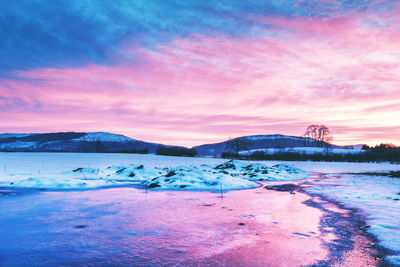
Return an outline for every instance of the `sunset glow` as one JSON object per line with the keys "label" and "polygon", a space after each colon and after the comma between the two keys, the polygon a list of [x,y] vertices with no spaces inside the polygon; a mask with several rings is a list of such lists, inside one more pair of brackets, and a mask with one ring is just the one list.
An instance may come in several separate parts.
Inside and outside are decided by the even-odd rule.
{"label": "sunset glow", "polygon": [[201,1],[127,1],[110,1],[86,2],[78,0],[65,3],[33,1],[23,6],[13,3],[0,4],[0,37],[0,132],[108,131],[151,142],[190,146],[221,141],[229,137],[259,134],[276,134],[301,135],[310,123],[325,124],[332,130],[335,144],[349,144],[390,142],[400,144],[400,5],[395,1],[294,0],[276,1],[213,1],[208,4]]}

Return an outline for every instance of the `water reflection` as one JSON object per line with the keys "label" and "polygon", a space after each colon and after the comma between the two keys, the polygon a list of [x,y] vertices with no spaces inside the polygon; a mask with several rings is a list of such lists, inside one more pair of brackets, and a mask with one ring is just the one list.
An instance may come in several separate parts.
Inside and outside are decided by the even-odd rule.
{"label": "water reflection", "polygon": [[217,193],[203,192],[178,192],[152,191],[148,193],[135,188],[113,188],[98,190],[61,192],[40,192],[0,198],[0,262],[6,266],[31,265],[105,265],[223,265],[278,266],[310,265],[326,259],[330,255],[325,244],[337,238],[332,231],[324,231],[320,224],[323,213],[320,209],[302,204],[310,198],[306,194],[268,191],[263,188],[227,192],[222,199]]}

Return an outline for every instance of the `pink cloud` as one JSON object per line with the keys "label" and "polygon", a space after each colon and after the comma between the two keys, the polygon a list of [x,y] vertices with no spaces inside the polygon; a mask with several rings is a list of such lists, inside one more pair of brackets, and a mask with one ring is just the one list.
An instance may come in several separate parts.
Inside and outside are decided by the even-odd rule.
{"label": "pink cloud", "polygon": [[[272,30],[255,29],[252,35],[241,37],[224,36],[212,37],[196,35],[166,43],[155,50],[148,50],[135,46],[125,48],[121,53],[127,55],[140,55],[141,60],[135,63],[123,61],[114,66],[87,65],[83,68],[67,69],[39,69],[15,73],[27,80],[0,79],[0,130],[4,132],[19,131],[96,131],[101,130],[122,133],[135,138],[150,141],[191,146],[206,142],[216,142],[231,136],[278,133],[300,135],[309,123],[324,123],[333,129],[336,143],[352,143],[389,141],[400,143],[400,138],[396,129],[400,112],[393,108],[392,100],[400,99],[400,34],[397,25],[382,27],[386,20],[399,21],[399,11],[393,11],[381,17],[364,14],[354,14],[350,17],[331,19],[312,19],[262,18],[265,23],[279,27]],[[377,21],[373,26],[364,21],[368,19]],[[385,133],[377,136],[377,129],[381,129]]]}

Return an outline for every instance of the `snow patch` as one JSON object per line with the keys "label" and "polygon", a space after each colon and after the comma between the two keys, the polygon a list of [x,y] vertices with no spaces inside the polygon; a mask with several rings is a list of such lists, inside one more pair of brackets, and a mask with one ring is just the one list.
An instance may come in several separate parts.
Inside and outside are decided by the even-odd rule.
{"label": "snow patch", "polygon": [[165,170],[155,167],[151,168],[145,166],[141,164],[129,164],[131,165],[121,166],[111,166],[106,169],[113,172],[113,179],[118,180],[122,180],[139,181],[141,182],[146,181],[150,179],[164,175],[166,172]]}
{"label": "snow patch", "polygon": [[123,135],[115,134],[104,132],[94,132],[90,133],[86,133],[84,136],[77,139],[75,140],[83,140],[93,142],[97,141],[112,142],[126,142],[135,141],[135,140],[130,138]]}

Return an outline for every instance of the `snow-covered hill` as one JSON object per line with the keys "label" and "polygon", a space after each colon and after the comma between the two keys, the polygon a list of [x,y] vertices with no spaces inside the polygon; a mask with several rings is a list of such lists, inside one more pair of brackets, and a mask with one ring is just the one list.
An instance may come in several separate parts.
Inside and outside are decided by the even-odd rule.
{"label": "snow-covered hill", "polygon": [[53,152],[118,152],[118,151],[122,152],[147,149],[153,153],[160,144],[144,142],[127,137],[123,135],[104,132],[92,132],[88,133],[84,132],[61,132],[59,133],[12,133],[0,134],[0,151],[8,151]]}
{"label": "snow-covered hill", "polygon": [[[242,153],[248,153],[249,150],[253,152],[258,151],[275,152],[285,150],[291,150],[301,148],[300,151],[304,151],[306,153],[316,153],[320,150],[324,149],[320,147],[309,147],[305,148],[306,144],[310,144],[310,141],[303,137],[292,136],[277,134],[272,135],[259,135],[247,136],[236,138],[242,140],[246,143],[247,149],[243,150]],[[197,150],[199,155],[218,156],[224,152],[230,151],[228,144],[229,140],[223,142],[211,144],[207,144],[194,147],[193,148]],[[332,145],[325,143],[324,146],[328,146],[336,149],[340,149],[341,151],[334,151],[340,153],[356,153],[355,151],[360,149],[362,145],[358,145],[357,147],[343,146]],[[315,140],[314,145],[316,146],[317,142]],[[293,152],[299,152],[298,150]]]}

